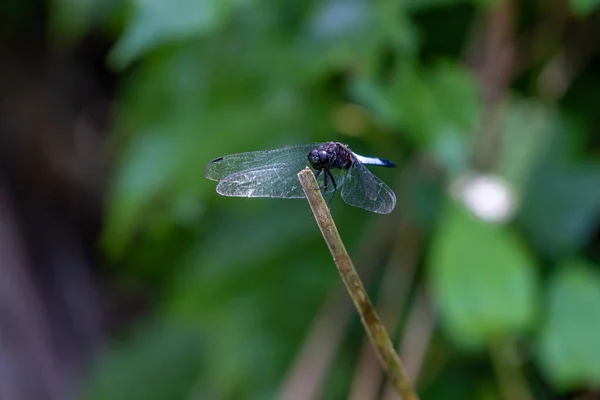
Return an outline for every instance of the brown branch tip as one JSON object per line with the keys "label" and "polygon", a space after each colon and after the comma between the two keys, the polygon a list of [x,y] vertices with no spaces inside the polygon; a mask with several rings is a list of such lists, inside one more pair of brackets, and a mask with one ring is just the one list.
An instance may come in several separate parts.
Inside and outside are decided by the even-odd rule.
{"label": "brown branch tip", "polygon": [[377,313],[359,277],[347,252],[316,181],[315,176],[308,167],[298,173],[299,180],[323,236],[345,285],[361,317],[361,320],[381,364],[399,395],[405,400],[417,400],[418,397],[403,365],[393,346],[388,334]]}

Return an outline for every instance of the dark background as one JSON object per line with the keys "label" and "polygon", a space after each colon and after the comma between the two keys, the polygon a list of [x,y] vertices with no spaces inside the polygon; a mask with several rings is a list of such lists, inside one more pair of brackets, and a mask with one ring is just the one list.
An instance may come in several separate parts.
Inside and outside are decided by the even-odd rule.
{"label": "dark background", "polygon": [[[359,153],[396,160],[395,170],[373,170],[395,190],[399,202],[393,214],[382,216],[348,206],[338,197],[331,210],[347,247],[423,399],[591,399],[600,397],[600,3],[596,0],[547,1],[367,0],[284,1],[266,0],[84,0],[4,0],[0,5],[0,399],[393,399],[305,200],[222,198],[203,174],[204,165],[217,156],[316,141],[340,140]],[[498,178],[492,186],[511,194],[514,213],[503,213],[481,179]],[[482,206],[501,214],[501,222],[477,212]]]}

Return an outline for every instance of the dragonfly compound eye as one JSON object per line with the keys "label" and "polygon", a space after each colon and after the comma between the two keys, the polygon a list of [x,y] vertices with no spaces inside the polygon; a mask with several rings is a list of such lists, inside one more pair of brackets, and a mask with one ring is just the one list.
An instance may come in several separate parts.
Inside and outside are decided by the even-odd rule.
{"label": "dragonfly compound eye", "polygon": [[323,155],[320,153],[325,153],[325,159],[327,156],[325,152],[319,152],[316,148],[309,153],[308,158],[309,161],[314,168],[318,169],[322,169],[326,162],[327,161],[323,162]]}
{"label": "dragonfly compound eye", "polygon": [[324,166],[328,164],[329,162],[329,156],[327,152],[325,151],[319,151],[318,154],[320,163]]}

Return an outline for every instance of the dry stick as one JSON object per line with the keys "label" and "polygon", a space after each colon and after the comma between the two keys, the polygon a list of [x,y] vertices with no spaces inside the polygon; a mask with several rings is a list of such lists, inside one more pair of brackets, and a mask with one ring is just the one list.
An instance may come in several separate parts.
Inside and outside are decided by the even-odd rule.
{"label": "dry stick", "polygon": [[[406,304],[409,300],[411,287],[413,286],[416,273],[416,265],[420,250],[421,236],[412,225],[408,218],[404,214],[397,222],[397,229],[393,252],[387,263],[379,293],[379,301],[378,308],[384,325],[391,326],[402,319]],[[361,400],[378,398],[377,394],[384,376],[383,370],[377,366],[378,361],[370,347],[370,343],[364,342],[360,360],[360,364],[356,370],[350,400]],[[396,343],[396,348],[403,357],[404,364],[414,384],[416,385],[416,371],[407,360],[406,355],[413,355],[413,352],[400,352],[400,346]],[[393,387],[388,381],[386,390],[393,393],[391,399],[399,399]],[[402,336],[406,336],[408,324],[404,324]]]}
{"label": "dry stick", "polygon": [[391,382],[404,400],[417,400],[418,397],[397,354],[386,330],[372,304],[347,252],[321,193],[313,173],[309,168],[306,168],[297,175],[312,210],[318,225],[333,257],[336,265],[350,295],[361,317],[362,322],[374,347],[382,366],[386,371]]}
{"label": "dry stick", "polygon": [[[342,287],[338,287],[328,296],[311,327],[299,353],[295,358],[280,389],[275,398],[279,400],[301,400],[318,398],[322,388],[327,371],[334,359],[334,355],[342,339],[343,331],[348,323],[352,310],[351,298],[345,298]],[[387,247],[391,240],[383,240],[375,238],[374,232],[387,232],[389,237],[393,236],[393,222],[379,220],[372,223],[362,234],[366,239],[361,253],[361,259],[373,259],[372,254],[380,254],[382,249]],[[374,273],[373,268],[364,267],[363,279],[369,280]],[[389,390],[396,394],[395,389],[390,385]]]}

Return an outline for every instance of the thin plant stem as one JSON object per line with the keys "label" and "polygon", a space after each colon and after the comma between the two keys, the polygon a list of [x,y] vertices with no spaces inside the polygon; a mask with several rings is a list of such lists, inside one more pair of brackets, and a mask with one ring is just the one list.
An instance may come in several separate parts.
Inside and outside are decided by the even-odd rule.
{"label": "thin plant stem", "polygon": [[534,398],[523,372],[515,356],[517,353],[513,342],[507,339],[499,339],[491,344],[489,348],[492,364],[496,374],[501,395],[504,399],[517,400],[533,400]]}
{"label": "thin plant stem", "polygon": [[383,324],[380,319],[359,277],[342,241],[329,210],[321,193],[314,175],[310,169],[307,168],[298,173],[299,180],[323,236],[345,285],[360,315],[364,327],[370,339],[381,364],[399,395],[405,400],[417,400],[418,397]]}

